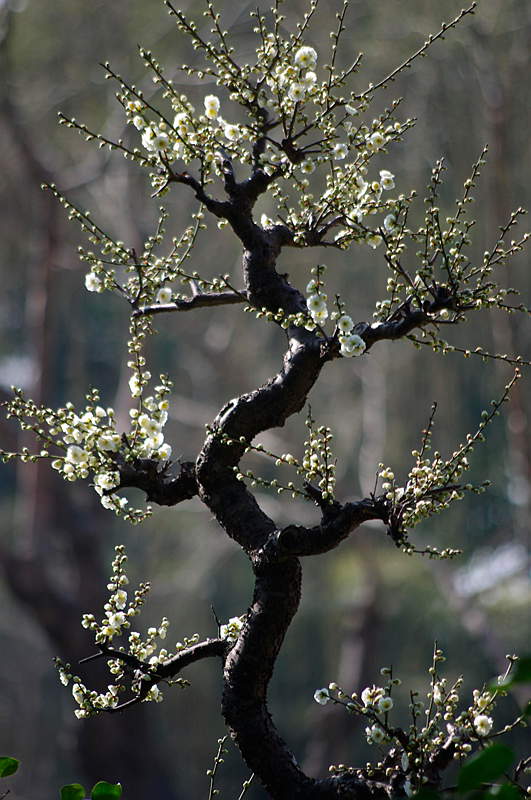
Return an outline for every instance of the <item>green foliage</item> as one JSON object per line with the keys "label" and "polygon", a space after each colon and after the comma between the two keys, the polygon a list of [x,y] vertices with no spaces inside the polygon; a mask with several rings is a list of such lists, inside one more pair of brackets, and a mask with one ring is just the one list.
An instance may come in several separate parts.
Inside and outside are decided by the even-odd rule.
{"label": "green foliage", "polygon": [[20,762],[16,759],[12,757],[0,757],[0,777],[7,777],[12,775],[17,772]]}
{"label": "green foliage", "polygon": [[458,778],[458,789],[462,794],[479,788],[484,784],[489,783],[500,778],[510,767],[514,760],[514,754],[511,749],[499,742],[486,748],[466,762],[460,770]]}
{"label": "green foliage", "polygon": [[[106,781],[99,781],[93,786],[90,796],[90,800],[118,800],[122,795],[122,789],[121,784],[113,784]],[[85,800],[86,794],[84,787],[80,784],[76,783],[62,787],[60,795],[60,800]]]}
{"label": "green foliage", "polygon": [[93,788],[91,794],[91,800],[115,800],[121,797],[122,793],[122,788],[120,784],[112,784],[105,781],[99,781]]}
{"label": "green foliage", "polygon": [[60,800],[85,800],[86,794],[84,787],[81,785],[76,783],[74,784],[70,784],[62,787],[60,794]]}

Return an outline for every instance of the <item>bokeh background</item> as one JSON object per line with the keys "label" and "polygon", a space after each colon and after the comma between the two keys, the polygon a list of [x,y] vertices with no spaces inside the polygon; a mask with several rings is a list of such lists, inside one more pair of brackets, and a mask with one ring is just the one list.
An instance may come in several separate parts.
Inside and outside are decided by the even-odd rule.
{"label": "bokeh background", "polygon": [[[174,509],[156,510],[150,521],[133,529],[104,512],[89,486],[66,484],[46,466],[11,466],[0,469],[0,752],[22,759],[21,772],[10,783],[13,800],[50,800],[68,782],[122,781],[127,800],[207,798],[209,768],[222,729],[219,665],[205,662],[187,671],[193,687],[168,691],[163,706],[143,705],[130,713],[80,722],[74,718],[72,697],[57,681],[51,658],[56,654],[73,662],[91,652],[90,638],[79,624],[81,613],[100,609],[114,544],[127,544],[132,579],[154,582],[144,619],[146,626],[167,615],[171,621],[169,643],[192,633],[215,634],[213,607],[221,620],[246,611],[253,584],[246,559],[195,500]],[[5,400],[13,383],[50,405],[81,401],[88,386],[101,386],[104,402],[127,414],[129,377],[125,362],[128,310],[118,299],[87,294],[75,248],[82,238],[53,198],[38,189],[42,181],[52,181],[124,241],[137,248],[152,231],[158,208],[140,168],[56,125],[59,109],[114,138],[124,134],[122,112],[98,62],[108,61],[131,80],[152,92],[137,53],[137,43],[152,48],[168,68],[197,58],[158,0],[0,0],[0,392]],[[303,602],[284,646],[271,689],[271,709],[282,733],[311,774],[325,774],[329,763],[363,763],[369,754],[360,722],[312,701],[313,690],[333,680],[354,691],[379,680],[379,667],[390,664],[403,681],[402,706],[407,709],[409,688],[423,689],[435,638],[447,653],[447,676],[465,675],[464,695],[502,670],[505,654],[529,649],[529,546],[531,455],[529,436],[529,381],[522,381],[472,461],[472,479],[494,481],[487,495],[469,498],[415,531],[416,542],[464,549],[463,557],[452,563],[404,557],[376,526],[367,525],[333,553],[306,561]],[[530,140],[531,6],[527,0],[484,0],[483,7],[377,98],[377,113],[396,96],[404,96],[402,115],[419,118],[404,144],[394,147],[384,165],[396,173],[398,190],[423,189],[434,161],[444,155],[448,169],[440,205],[449,208],[485,142],[491,147],[476,205],[475,251],[480,257],[513,207],[531,205]],[[450,452],[475,425],[490,400],[499,396],[513,371],[504,363],[415,350],[408,342],[381,343],[368,357],[330,364],[310,397],[315,417],[335,430],[339,497],[356,498],[371,490],[380,460],[404,476],[433,401],[439,401],[434,445]],[[254,387],[278,369],[284,345],[283,333],[234,307],[157,318],[158,334],[148,346],[152,373],[168,370],[175,383],[168,434],[176,455],[193,459],[207,425],[227,399]],[[364,68],[354,81],[358,89],[381,78],[461,8],[460,2],[432,0],[352,0],[342,58],[364,50]],[[302,288],[316,259],[326,260],[331,291],[341,291],[356,319],[369,319],[387,278],[382,252],[353,249],[350,253],[284,252],[280,264]],[[528,316],[484,313],[453,333],[454,344],[531,357]],[[192,266],[205,275],[230,272],[237,282],[240,254],[231,233],[213,226],[199,239]],[[254,50],[249,14],[255,3],[218,1],[241,60]],[[265,493],[259,499],[279,523],[316,520],[312,507]],[[176,187],[163,202],[173,213],[169,236],[185,227],[196,203],[184,187]],[[300,452],[303,432],[300,419],[261,438],[276,452]],[[230,750],[218,779],[225,798],[237,798],[246,772],[236,752]],[[521,287],[523,302],[530,306],[529,254],[523,254],[499,274],[501,284]],[[306,43],[325,53],[332,16],[340,4],[327,1]],[[6,450],[25,444],[14,425],[0,421],[0,438]],[[182,89],[198,100],[215,87],[183,80]],[[285,4],[287,29],[292,29],[304,3],[292,0]],[[509,697],[496,720],[510,718],[522,697]],[[200,3],[179,3],[203,27]],[[271,476],[269,464],[253,465]],[[265,797],[255,786],[248,797]]]}

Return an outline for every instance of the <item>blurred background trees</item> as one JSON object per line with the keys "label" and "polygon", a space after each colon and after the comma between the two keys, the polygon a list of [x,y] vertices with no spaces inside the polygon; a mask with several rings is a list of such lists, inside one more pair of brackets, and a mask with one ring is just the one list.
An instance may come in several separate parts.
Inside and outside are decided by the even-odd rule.
{"label": "blurred background trees", "polygon": [[[2,468],[0,551],[0,750],[21,758],[25,766],[13,784],[14,799],[49,800],[64,782],[102,779],[123,781],[127,799],[206,797],[206,774],[221,726],[217,664],[196,665],[191,690],[169,692],[163,707],[141,707],[128,714],[79,722],[73,718],[71,698],[59,687],[51,659],[56,654],[73,662],[89,653],[90,641],[79,624],[81,613],[100,608],[114,543],[126,541],[137,578],[154,581],[148,614],[171,618],[170,637],[216,632],[211,606],[222,620],[246,610],[252,586],[243,556],[194,501],[170,511],[157,509],[152,519],[133,530],[103,511],[88,487],[67,485],[45,467]],[[0,0],[0,266],[3,290],[0,299],[0,392],[5,398],[12,383],[24,386],[35,400],[57,404],[81,398],[87,386],[98,384],[110,403],[127,414],[126,311],[114,298],[88,296],[76,254],[79,232],[65,220],[58,203],[38,186],[50,180],[132,246],[150,234],[158,207],[136,166],[90,145],[55,123],[58,109],[118,138],[123,130],[123,115],[97,63],[107,60],[140,85],[145,79],[135,42],[151,47],[168,66],[195,59],[157,1]],[[366,744],[357,723],[333,708],[316,709],[312,691],[332,679],[353,690],[378,680],[379,668],[392,662],[406,689],[422,687],[434,639],[447,651],[449,675],[465,672],[471,688],[500,671],[506,653],[522,652],[528,644],[530,491],[529,381],[522,381],[473,462],[472,480],[494,480],[488,494],[470,498],[416,530],[416,540],[465,550],[454,563],[406,558],[374,527],[367,526],[338,550],[305,565],[303,605],[286,642],[272,690],[272,707],[281,730],[312,774],[325,773],[329,763],[364,761]],[[443,154],[448,166],[444,199],[450,204],[486,141],[491,149],[478,194],[475,246],[480,257],[513,207],[531,205],[529,75],[531,71],[531,8],[527,0],[489,0],[473,19],[457,29],[387,91],[388,99],[405,96],[402,115],[418,117],[417,126],[391,154],[400,191],[423,190],[434,161]],[[331,365],[312,395],[312,410],[321,423],[335,426],[339,496],[358,496],[371,490],[378,461],[386,461],[399,476],[407,468],[434,399],[439,402],[434,445],[444,452],[467,434],[491,399],[499,395],[511,371],[506,364],[453,354],[438,356],[403,343],[382,343],[369,357]],[[171,424],[174,453],[189,458],[196,450],[206,425],[228,398],[252,388],[276,370],[284,342],[273,325],[256,340],[251,318],[230,308],[159,319],[151,355],[153,370],[167,370],[174,381]],[[457,2],[394,0],[378,4],[357,0],[350,11],[351,48],[366,54],[358,86],[382,77],[461,7]],[[386,284],[379,253],[314,253],[328,264],[330,279],[351,302],[352,315],[366,320]],[[455,331],[453,344],[531,357],[527,317],[491,314]],[[218,271],[233,272],[240,259],[231,233],[214,228],[200,240],[194,258]],[[253,3],[219,1],[242,60],[254,49],[248,15]],[[262,503],[280,521],[311,521],[311,508],[269,494]],[[505,282],[522,289],[522,301],[530,306],[528,254],[510,262]],[[300,441],[300,419],[266,437],[273,451],[295,451]],[[178,231],[194,206],[189,192],[176,190],[164,199]],[[236,753],[230,755],[218,784],[233,798],[245,775]],[[284,253],[285,269],[303,287],[308,278],[307,252]],[[19,436],[14,426],[1,422],[0,437],[7,448]],[[322,25],[308,43],[323,50],[328,28]],[[204,96],[205,86],[183,81],[191,98]],[[286,27],[305,4],[289,0]]]}

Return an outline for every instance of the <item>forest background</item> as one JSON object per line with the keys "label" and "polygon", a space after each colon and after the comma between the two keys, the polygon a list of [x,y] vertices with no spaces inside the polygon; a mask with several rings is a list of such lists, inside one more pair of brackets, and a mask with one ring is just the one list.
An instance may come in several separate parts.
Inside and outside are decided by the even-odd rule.
{"label": "forest background", "polygon": [[[45,466],[2,467],[0,490],[0,751],[20,758],[24,766],[12,784],[12,800],[49,800],[63,783],[104,779],[123,782],[127,800],[156,796],[171,800],[207,797],[207,770],[223,728],[219,708],[220,675],[216,664],[195,665],[192,689],[170,691],[163,706],[142,706],[125,715],[77,721],[71,696],[60,686],[51,660],[54,654],[73,661],[90,653],[91,639],[80,626],[81,613],[101,608],[114,544],[127,543],[133,580],[150,579],[154,586],[146,612],[146,624],[170,617],[170,642],[196,632],[215,634],[213,608],[221,620],[244,612],[250,600],[251,577],[242,553],[192,501],[173,510],[156,509],[152,519],[135,529],[110,516],[87,485],[67,485]],[[99,385],[108,403],[127,415],[128,395],[125,343],[128,310],[111,297],[88,295],[76,251],[80,231],[68,223],[58,202],[38,188],[44,180],[55,182],[76,204],[90,209],[122,240],[139,245],[152,231],[158,208],[138,168],[57,126],[59,109],[116,139],[123,133],[124,118],[99,63],[107,60],[132,81],[145,82],[136,42],[154,50],[164,64],[194,63],[187,41],[179,37],[159,0],[0,0],[0,393],[5,400],[11,384],[23,385],[34,399],[57,405],[82,399],[86,387]],[[415,541],[465,550],[453,563],[404,557],[378,529],[368,526],[334,552],[306,564],[302,606],[282,651],[272,688],[271,707],[281,731],[311,774],[324,774],[330,762],[361,763],[369,756],[360,723],[312,700],[314,689],[334,680],[353,691],[378,681],[380,667],[391,663],[406,687],[423,688],[435,638],[446,652],[449,677],[465,672],[469,691],[500,672],[506,653],[522,653],[529,644],[529,538],[531,503],[530,397],[528,380],[518,384],[505,411],[473,458],[471,480],[494,482],[487,494],[469,497],[415,531]],[[404,95],[403,117],[416,116],[419,123],[388,158],[400,191],[423,190],[435,160],[444,155],[448,169],[441,204],[450,205],[486,142],[490,149],[477,197],[475,243],[479,257],[513,207],[531,207],[531,7],[528,0],[484,0],[477,12],[388,89],[385,100]],[[433,444],[444,452],[476,427],[482,408],[501,393],[512,372],[506,363],[415,350],[408,342],[383,342],[370,356],[332,365],[311,395],[312,409],[319,422],[333,426],[341,496],[361,497],[373,488],[375,466],[382,460],[404,476],[434,400],[439,403]],[[252,317],[230,307],[158,318],[150,355],[153,372],[168,370],[175,384],[167,439],[184,458],[196,451],[208,423],[227,399],[255,386],[275,372],[284,344],[275,327],[260,326],[260,341],[251,334]],[[358,88],[385,75],[462,7],[433,0],[358,0],[348,15],[352,50],[367,54]],[[370,319],[375,300],[384,296],[385,273],[379,252],[354,252],[309,254],[326,262],[355,319]],[[485,313],[451,334],[454,345],[531,357],[528,317]],[[193,253],[198,265],[212,264],[212,275],[237,270],[240,254],[230,233],[212,227]],[[241,61],[252,54],[249,15],[254,3],[219,2]],[[312,522],[312,508],[267,493],[260,503],[280,521]],[[235,798],[246,774],[237,754],[230,753],[218,780],[225,797]],[[529,253],[511,260],[502,283],[522,288],[522,301],[529,306]],[[196,206],[188,191],[174,190],[164,201],[179,232]],[[299,422],[262,437],[274,452],[295,451],[301,438]],[[291,251],[284,266],[302,287],[309,277],[308,253]],[[196,103],[215,87],[183,80],[183,88]],[[0,422],[2,445],[15,449],[18,434],[14,425]],[[327,47],[328,21],[307,41],[320,52]],[[305,4],[292,0],[286,4],[288,29]],[[265,796],[256,788],[249,792],[251,800]],[[195,4],[180,2],[192,14]]]}

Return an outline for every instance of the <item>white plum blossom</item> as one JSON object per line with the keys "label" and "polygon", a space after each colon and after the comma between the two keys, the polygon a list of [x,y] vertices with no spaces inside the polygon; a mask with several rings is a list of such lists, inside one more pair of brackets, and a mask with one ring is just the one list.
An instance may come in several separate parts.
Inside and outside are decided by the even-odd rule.
{"label": "white plum blossom", "polygon": [[479,715],[474,718],[474,725],[475,729],[479,736],[485,736],[489,734],[492,728],[493,724],[492,718],[486,715]]}
{"label": "white plum blossom", "polygon": [[349,315],[344,314],[336,321],[337,328],[344,333],[350,333],[350,332],[354,326],[354,323],[352,319]]}
{"label": "white plum blossom", "polygon": [[307,298],[307,306],[310,313],[313,318],[317,314],[321,314],[325,312],[328,315],[325,298],[319,294],[314,294]]}
{"label": "white plum blossom", "polygon": [[384,229],[388,232],[392,232],[396,227],[396,216],[393,214],[388,214],[384,219]]}
{"label": "white plum blossom", "polygon": [[313,71],[308,71],[305,75],[303,79],[303,83],[307,90],[311,89],[315,85],[317,81],[317,74]]}
{"label": "white plum blossom", "polygon": [[383,742],[385,738],[385,734],[381,727],[375,724],[370,727],[366,727],[366,732],[367,742],[370,744],[379,744]]}
{"label": "white plum blossom", "polygon": [[150,151],[168,150],[170,143],[168,136],[165,132],[154,126],[149,126],[144,129],[142,136],[142,143],[145,148]]}
{"label": "white plum blossom", "polygon": [[107,615],[107,619],[102,629],[106,637],[110,639],[121,633],[122,627],[128,624],[126,615],[121,611],[113,612],[108,610]]}
{"label": "white plum blossom", "polygon": [[363,339],[359,335],[350,333],[339,337],[341,355],[345,357],[352,357],[360,355],[365,351],[366,345]]}
{"label": "white plum blossom", "polygon": [[368,233],[365,238],[365,242],[373,249],[375,249],[381,244],[383,240],[381,235],[373,233]]}
{"label": "white plum blossom", "polygon": [[264,213],[265,214],[262,214],[260,219],[260,223],[263,228],[270,228],[274,227],[274,222],[269,216]]}
{"label": "white plum blossom", "polygon": [[480,695],[478,691],[476,700],[476,692],[475,694],[476,704],[479,709],[483,710],[492,703],[493,697],[488,691]]}
{"label": "white plum blossom", "polygon": [[318,323],[325,322],[329,314],[325,299],[319,295],[313,295],[307,299],[307,303],[310,315],[314,323]]}
{"label": "white plum blossom", "polygon": [[317,53],[315,49],[309,46],[304,46],[299,49],[295,55],[294,62],[295,65],[301,68],[307,68],[311,69],[315,67],[317,60]]}
{"label": "white plum blossom", "polygon": [[168,460],[171,456],[172,451],[172,447],[168,443],[164,443],[161,447],[159,447],[156,453],[157,457],[163,460]]}
{"label": "white plum blossom", "polygon": [[366,707],[372,706],[377,704],[378,700],[385,695],[383,688],[374,686],[370,687],[366,687],[361,694],[361,699],[363,703]]}
{"label": "white plum blossom", "polygon": [[160,433],[155,433],[145,440],[145,447],[147,451],[152,452],[158,450],[162,446],[164,442],[164,438],[163,434],[159,432]]}
{"label": "white plum blossom", "polygon": [[180,133],[186,133],[189,129],[190,122],[190,118],[188,112],[184,111],[176,114],[173,121],[173,127]]}
{"label": "white plum blossom", "polygon": [[381,148],[385,145],[386,140],[382,133],[378,131],[376,131],[367,138],[367,142],[370,148],[375,151]]}
{"label": "white plum blossom", "polygon": [[105,473],[100,473],[94,477],[94,482],[96,490],[100,494],[106,490],[110,490],[118,486],[120,482],[120,477],[118,472],[109,472]]}
{"label": "white plum blossom", "polygon": [[307,159],[300,164],[300,168],[303,173],[306,174],[312,174],[315,170],[315,166],[314,162],[309,159]]}
{"label": "white plum blossom", "polygon": [[155,298],[156,302],[160,304],[165,304],[171,302],[172,298],[172,291],[170,287],[161,287],[158,291]]}
{"label": "white plum blossom", "polygon": [[82,705],[84,701],[84,694],[82,686],[78,683],[74,683],[72,687],[72,694],[76,702],[80,705]]}
{"label": "white plum blossom", "polygon": [[378,710],[381,713],[387,713],[393,708],[394,704],[392,698],[388,696],[380,697],[377,704]]}
{"label": "white plum blossom", "polygon": [[204,99],[205,114],[207,118],[211,119],[215,119],[219,112],[220,106],[220,102],[218,97],[214,95],[207,95]]}
{"label": "white plum blossom", "polygon": [[137,115],[132,118],[132,123],[137,130],[141,131],[145,129],[147,123],[146,122],[142,116],[138,115]]}
{"label": "white plum blossom", "polygon": [[148,436],[152,436],[160,433],[161,423],[145,414],[141,414],[138,418],[138,423],[142,429],[144,433]]}
{"label": "white plum blossom", "polygon": [[333,148],[333,155],[336,160],[341,160],[345,159],[348,154],[348,148],[346,144],[342,143],[336,143]]}
{"label": "white plum blossom", "polygon": [[139,377],[137,373],[134,373],[129,380],[129,384],[130,390],[132,397],[140,397],[142,391]]}
{"label": "white plum blossom", "polygon": [[100,450],[106,451],[117,452],[119,449],[121,441],[120,435],[115,433],[103,433],[98,439],[97,445]]}
{"label": "white plum blossom", "polygon": [[126,104],[126,108],[131,112],[141,112],[142,110],[142,103],[138,100],[129,100]]}
{"label": "white plum blossom", "polygon": [[120,610],[124,608],[127,602],[127,592],[122,589],[118,589],[114,595],[114,601],[116,605],[116,608]]}
{"label": "white plum blossom", "polygon": [[158,685],[153,685],[146,696],[146,700],[152,700],[156,702],[162,702],[163,698],[163,694],[159,689]]}
{"label": "white plum blossom", "polygon": [[104,508],[108,510],[112,510],[118,513],[122,510],[127,506],[127,498],[119,496],[115,494],[109,495],[103,495],[100,500],[101,504]]}
{"label": "white plum blossom", "polygon": [[359,112],[357,108],[351,105],[347,104],[345,106],[345,110],[348,115],[355,116],[359,114]]}
{"label": "white plum blossom", "polygon": [[325,322],[328,317],[328,310],[325,305],[325,307],[324,308],[318,311],[316,311],[312,314],[312,318],[314,322],[319,322],[317,323]]}
{"label": "white plum blossom", "polygon": [[236,641],[243,627],[243,620],[239,617],[234,617],[229,619],[228,623],[224,624],[220,626],[220,638],[232,643]]}
{"label": "white plum blossom", "polygon": [[85,276],[85,286],[88,291],[93,292],[99,292],[103,291],[103,284],[101,278],[92,271]]}
{"label": "white plum blossom", "polygon": [[237,141],[241,138],[242,134],[240,127],[236,124],[225,123],[223,127],[224,134],[226,138],[230,141]]}
{"label": "white plum blossom", "polygon": [[442,704],[444,700],[444,692],[443,688],[440,683],[436,683],[433,688],[433,701],[437,704]]}
{"label": "white plum blossom", "polygon": [[63,686],[67,686],[71,678],[71,675],[63,668],[59,668],[59,677],[60,681]]}
{"label": "white plum blossom", "polygon": [[72,464],[79,465],[85,464],[88,462],[89,454],[85,450],[80,447],[76,445],[70,445],[67,450],[66,460]]}
{"label": "white plum blossom", "polygon": [[295,102],[299,102],[303,100],[305,96],[306,92],[306,87],[301,83],[292,83],[288,91],[288,97]]}
{"label": "white plum blossom", "polygon": [[380,170],[380,183],[384,189],[389,190],[395,187],[395,177],[390,171],[383,169],[385,170]]}
{"label": "white plum blossom", "polygon": [[325,688],[321,688],[316,690],[314,694],[314,699],[318,704],[323,705],[327,704],[331,699],[329,689]]}

